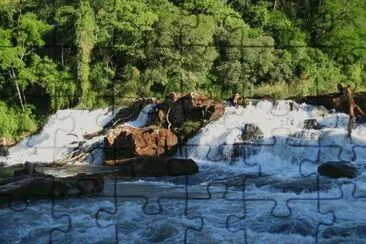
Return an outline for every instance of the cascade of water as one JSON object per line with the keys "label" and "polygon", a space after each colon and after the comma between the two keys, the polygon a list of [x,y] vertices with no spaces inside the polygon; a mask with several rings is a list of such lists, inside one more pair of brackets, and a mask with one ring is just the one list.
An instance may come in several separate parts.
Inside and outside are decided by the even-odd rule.
{"label": "cascade of water", "polygon": [[[82,139],[84,134],[96,132],[102,129],[104,125],[110,121],[115,115],[106,109],[101,109],[89,111],[87,110],[69,110],[60,110],[49,118],[47,123],[39,133],[26,138],[9,150],[10,154],[7,158],[0,158],[0,161],[4,161],[7,165],[21,164],[26,161],[35,162],[52,162],[63,158],[74,148],[80,144],[78,144]],[[137,127],[145,126],[149,122],[150,114],[155,107],[152,103],[143,108],[136,120],[126,123],[126,125]],[[100,164],[103,160],[103,156],[102,149],[98,148],[93,153],[92,159],[86,161]],[[94,143],[102,143],[104,136],[98,136],[84,142],[84,148]]]}
{"label": "cascade of water", "polygon": [[[189,157],[198,160],[213,162],[253,162],[265,164],[269,167],[277,167],[276,163],[286,164],[299,164],[305,160],[309,160],[316,161],[319,152],[321,161],[340,160],[352,161],[352,144],[346,136],[346,131],[348,120],[348,116],[344,114],[330,113],[325,113],[324,108],[302,104],[297,104],[291,101],[260,101],[253,105],[251,104],[246,107],[227,107],[225,113],[222,118],[206,126],[193,138],[189,140],[186,147],[178,153],[178,156]],[[257,125],[263,133],[264,138],[262,142],[254,141],[254,145],[249,145],[240,138],[245,124],[252,123]],[[366,135],[366,128],[359,124],[355,129],[359,133],[354,133],[352,141],[357,143],[366,144],[366,138],[359,135]],[[320,126],[320,130],[310,129],[304,129],[304,121],[310,119],[316,119]],[[299,172],[295,166],[294,172]]]}
{"label": "cascade of water", "polygon": [[149,123],[151,113],[155,107],[155,105],[153,104],[148,104],[143,108],[139,114],[138,118],[136,120],[129,122],[128,122],[125,124],[134,127],[142,127]]}

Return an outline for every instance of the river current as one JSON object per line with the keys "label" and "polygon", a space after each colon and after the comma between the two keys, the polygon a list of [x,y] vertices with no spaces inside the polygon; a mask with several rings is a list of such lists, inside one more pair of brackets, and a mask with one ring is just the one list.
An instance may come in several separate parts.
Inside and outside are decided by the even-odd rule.
{"label": "river current", "polygon": [[[0,243],[44,243],[51,241],[56,243],[221,243],[364,243],[366,236],[366,175],[364,170],[366,151],[366,124],[355,124],[351,139],[347,135],[348,115],[329,111],[324,108],[286,101],[253,101],[246,107],[228,107],[220,119],[207,125],[178,152],[177,157],[188,157],[194,159],[200,167],[198,174],[193,176],[123,179],[118,180],[106,179],[103,193],[79,198],[42,200],[14,203],[0,208]],[[62,110],[53,115],[40,133],[26,139],[10,149],[10,156],[5,159],[8,165],[33,161],[51,162],[65,156],[85,134],[98,131],[113,117],[113,113],[107,109],[91,110]],[[354,179],[329,179],[317,174],[317,165],[330,161],[347,161],[358,167],[360,174]],[[262,142],[254,144],[244,144],[240,136],[244,126],[249,123],[257,124],[265,137]],[[142,127],[147,120],[146,113],[151,110],[151,106],[144,109],[137,120],[130,122],[129,126]],[[317,119],[321,129],[304,129],[304,122],[308,119]],[[103,152],[99,151],[85,162],[97,164],[103,161]],[[85,143],[103,142],[103,137],[97,137]]]}

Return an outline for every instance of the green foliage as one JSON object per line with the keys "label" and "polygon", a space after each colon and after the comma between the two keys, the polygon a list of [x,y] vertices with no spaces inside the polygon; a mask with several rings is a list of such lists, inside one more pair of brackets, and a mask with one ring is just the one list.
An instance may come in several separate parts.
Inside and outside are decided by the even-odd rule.
{"label": "green foliage", "polygon": [[195,133],[200,129],[202,125],[200,121],[186,121],[181,127],[179,130],[179,133],[184,136],[190,136]]}
{"label": "green foliage", "polygon": [[0,136],[3,136],[9,139],[14,139],[18,140],[20,134],[27,133],[35,131],[37,127],[33,115],[32,117],[32,112],[31,107],[27,107],[24,112],[7,106],[5,102],[0,101],[0,118],[1,116],[0,125]]}
{"label": "green foliage", "polygon": [[[20,110],[32,121],[29,106],[34,106],[34,111],[43,110],[51,112],[70,106],[91,107],[105,106],[143,96],[161,97],[170,92],[182,92],[201,91],[216,99],[226,98],[237,92],[246,97],[270,95],[279,98],[329,92],[335,91],[337,83],[341,82],[363,90],[366,86],[366,25],[366,2],[362,0],[347,1],[329,0],[318,1],[306,0],[301,1],[277,0],[232,0],[228,1],[208,0],[188,0],[184,1],[158,0],[154,1],[138,0],[87,0],[71,1],[57,0],[53,1],[41,0],[18,1],[2,0],[0,6],[0,93],[6,104],[13,104],[12,108],[6,108],[13,118]],[[32,127],[30,122],[22,127],[6,120],[6,132],[9,136]],[[31,96],[44,96],[48,104],[35,103]]]}

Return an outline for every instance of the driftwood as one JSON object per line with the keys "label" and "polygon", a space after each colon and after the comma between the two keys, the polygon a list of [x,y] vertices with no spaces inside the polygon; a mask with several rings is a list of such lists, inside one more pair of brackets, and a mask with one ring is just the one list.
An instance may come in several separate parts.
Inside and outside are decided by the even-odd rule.
{"label": "driftwood", "polygon": [[346,103],[348,107],[349,118],[348,129],[348,136],[351,137],[352,131],[353,126],[355,121],[355,112],[359,114],[363,117],[366,117],[366,115],[364,112],[355,102],[352,95],[352,90],[349,86],[347,87],[343,87],[339,84],[338,89],[344,94],[338,98],[336,98],[334,102],[337,104],[342,104]]}

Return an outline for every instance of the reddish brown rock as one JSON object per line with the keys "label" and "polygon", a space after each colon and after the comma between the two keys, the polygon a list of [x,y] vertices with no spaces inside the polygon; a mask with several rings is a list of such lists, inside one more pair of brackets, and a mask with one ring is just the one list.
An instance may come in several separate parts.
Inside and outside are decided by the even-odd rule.
{"label": "reddish brown rock", "polygon": [[137,156],[159,156],[169,152],[174,149],[178,142],[177,137],[173,133],[166,129],[158,129],[153,127],[141,128],[136,128],[124,126],[108,131],[107,135],[105,139],[105,145],[106,159],[117,159],[130,157]]}

